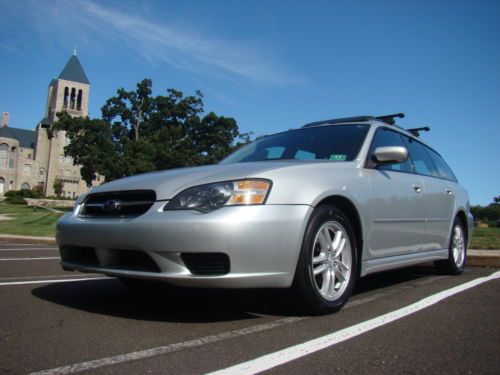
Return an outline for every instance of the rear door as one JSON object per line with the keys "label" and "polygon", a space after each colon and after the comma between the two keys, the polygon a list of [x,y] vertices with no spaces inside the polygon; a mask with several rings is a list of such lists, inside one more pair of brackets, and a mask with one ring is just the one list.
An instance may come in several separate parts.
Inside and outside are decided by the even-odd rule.
{"label": "rear door", "polygon": [[422,251],[427,251],[443,249],[447,247],[448,236],[450,229],[454,206],[454,194],[447,180],[443,179],[431,155],[432,150],[421,143],[409,137],[403,136],[408,149],[411,162],[412,173],[413,172],[421,176],[423,183],[422,189],[424,193],[427,216],[424,240],[422,244]]}
{"label": "rear door", "polygon": [[[411,164],[407,162],[382,166],[376,166],[370,158],[366,164],[367,172],[370,177],[371,193],[370,203],[372,216],[371,229],[368,234],[368,250],[370,258],[378,258],[417,252],[421,250],[425,235],[426,209],[422,176],[411,173]],[[369,159],[377,147],[392,146],[401,146],[406,147],[400,134],[387,128],[379,128],[375,133],[369,153]]]}

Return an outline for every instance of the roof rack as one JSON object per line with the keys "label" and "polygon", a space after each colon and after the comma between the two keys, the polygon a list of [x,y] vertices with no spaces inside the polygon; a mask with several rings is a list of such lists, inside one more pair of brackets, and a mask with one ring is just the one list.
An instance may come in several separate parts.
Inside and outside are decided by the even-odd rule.
{"label": "roof rack", "polygon": [[375,117],[375,119],[381,121],[390,125],[395,125],[395,118],[404,118],[406,114],[402,113],[396,113],[398,114],[387,115]]}
{"label": "roof rack", "polygon": [[331,124],[351,122],[363,122],[376,120],[381,121],[390,125],[395,125],[395,118],[403,118],[406,116],[402,113],[398,113],[396,114],[380,116],[361,116],[341,118],[326,120],[319,121],[305,124],[302,128],[317,126],[327,124]]}
{"label": "roof rack", "polygon": [[419,137],[421,131],[430,131],[430,128],[428,127],[421,127],[419,128],[405,129],[413,135],[417,137]]}
{"label": "roof rack", "polygon": [[375,116],[358,116],[354,117],[339,118],[335,119],[325,120],[309,123],[308,123],[302,126],[302,128],[311,127],[326,124],[346,123],[347,122],[364,122],[368,121],[375,120]]}

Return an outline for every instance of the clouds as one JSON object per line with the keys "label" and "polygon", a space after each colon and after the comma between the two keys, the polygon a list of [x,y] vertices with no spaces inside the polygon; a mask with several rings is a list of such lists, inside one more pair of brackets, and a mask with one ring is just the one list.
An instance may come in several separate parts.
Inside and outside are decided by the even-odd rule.
{"label": "clouds", "polygon": [[[89,1],[55,1],[47,2],[33,1],[25,3],[18,10],[17,16],[24,18],[38,35],[47,40],[55,36],[66,43],[88,43],[97,48],[116,49],[123,47],[151,64],[165,63],[199,77],[214,77],[240,83],[259,86],[277,86],[302,85],[302,80],[295,75],[287,72],[288,68],[271,52],[272,48],[266,47],[264,41],[234,40],[206,35],[191,24],[189,29],[183,28],[174,23],[173,18],[169,20],[158,19],[152,14],[154,10],[109,3]],[[1,6],[6,7],[12,12],[12,3],[5,3]]]}

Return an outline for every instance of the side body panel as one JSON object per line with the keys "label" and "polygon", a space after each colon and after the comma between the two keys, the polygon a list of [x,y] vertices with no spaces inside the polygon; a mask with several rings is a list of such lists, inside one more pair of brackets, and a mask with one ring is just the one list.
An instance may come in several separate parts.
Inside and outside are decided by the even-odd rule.
{"label": "side body panel", "polygon": [[369,258],[377,258],[417,252],[422,250],[422,245],[424,240],[426,223],[426,212],[425,195],[422,187],[423,183],[421,176],[408,173],[372,169],[367,170],[370,176],[371,184],[371,198],[370,203],[372,214],[372,219],[367,233]]}
{"label": "side body panel", "polygon": [[423,184],[423,189],[426,199],[426,208],[428,215],[426,230],[422,251],[428,251],[448,248],[448,241],[451,224],[453,220],[453,216],[455,203],[455,197],[453,192],[449,185],[447,180],[426,176],[422,176]]}

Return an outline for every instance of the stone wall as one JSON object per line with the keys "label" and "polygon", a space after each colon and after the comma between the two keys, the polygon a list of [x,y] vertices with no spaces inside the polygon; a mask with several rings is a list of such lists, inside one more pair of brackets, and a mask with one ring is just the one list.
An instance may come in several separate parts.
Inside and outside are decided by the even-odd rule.
{"label": "stone wall", "polygon": [[54,207],[73,207],[76,201],[72,200],[66,200],[46,199],[42,199],[24,198],[27,203],[28,206],[33,206]]}

